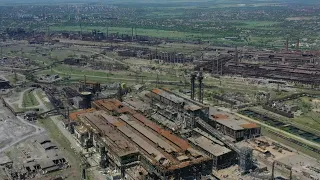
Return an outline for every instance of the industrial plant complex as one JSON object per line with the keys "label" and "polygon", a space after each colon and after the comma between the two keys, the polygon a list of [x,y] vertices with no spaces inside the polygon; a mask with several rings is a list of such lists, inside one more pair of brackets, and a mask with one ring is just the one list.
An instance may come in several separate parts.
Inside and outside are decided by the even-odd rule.
{"label": "industrial plant complex", "polygon": [[[181,4],[180,2],[146,4],[142,7],[135,3],[107,5],[96,3],[88,4],[48,5],[2,6],[0,2],[0,132],[0,180],[62,180],[254,180],[279,180],[320,180],[320,55],[317,45],[316,35],[306,30],[307,39],[296,33],[287,33],[287,37],[274,38],[289,30],[283,29],[276,31],[276,27],[290,26],[293,30],[309,24],[315,31],[319,23],[312,24],[309,16],[317,19],[320,8],[307,6],[303,8],[272,2],[269,8],[262,9],[270,4],[232,4],[232,8],[227,8],[228,4],[212,5],[213,1]],[[281,22],[273,23],[269,16],[278,14]],[[291,10],[304,17],[292,17]],[[219,21],[210,22],[218,17]]]}

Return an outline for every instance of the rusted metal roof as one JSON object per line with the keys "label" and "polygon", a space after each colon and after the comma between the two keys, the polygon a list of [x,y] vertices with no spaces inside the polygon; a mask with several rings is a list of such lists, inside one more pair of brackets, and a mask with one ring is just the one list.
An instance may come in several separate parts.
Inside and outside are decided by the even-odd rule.
{"label": "rusted metal roof", "polygon": [[[99,132],[99,135],[102,137],[102,141],[106,143],[112,150],[120,156],[121,156],[132,153],[136,153],[138,152],[136,148],[127,140],[115,129],[114,129],[112,125],[108,124],[104,117],[103,119],[101,115],[102,114],[106,113],[103,111],[95,111],[97,112],[82,114],[81,116],[85,117],[81,119],[84,125],[84,126],[88,126],[88,128],[93,130],[94,133]],[[118,122],[118,121],[115,117],[109,116],[112,120],[114,118],[116,121],[114,122]]]}
{"label": "rusted metal roof", "polygon": [[213,114],[212,117],[213,118],[217,120],[228,120],[229,119],[227,115],[223,114]]}
{"label": "rusted metal roof", "polygon": [[183,150],[185,151],[186,150],[190,147],[188,142],[182,139],[171,133],[171,132],[164,129],[163,129],[155,123],[149,120],[144,116],[140,114],[136,113],[138,114],[134,114],[133,117],[134,117],[145,125],[152,129],[170,141],[179,147]]}
{"label": "rusted metal roof", "polygon": [[126,106],[123,106],[123,107],[116,110],[117,113],[124,114],[135,114],[136,112],[132,109]]}
{"label": "rusted metal roof", "polygon": [[115,117],[108,115],[105,113],[101,113],[100,116],[109,123],[117,127],[123,126],[126,124],[120,121]]}
{"label": "rusted metal roof", "polygon": [[92,109],[88,109],[75,112],[69,114],[69,118],[74,121],[75,119],[76,121],[77,116],[84,113],[92,112],[97,111],[95,109],[91,108]]}
{"label": "rusted metal roof", "polygon": [[156,89],[158,88],[152,90],[152,92],[156,94],[159,94],[163,91],[160,89]]}
{"label": "rusted metal roof", "polygon": [[[168,153],[176,152],[177,154],[177,150],[171,145],[162,139],[151,131],[146,128],[142,125],[136,121],[129,118],[122,118],[122,120],[123,120],[129,125],[143,135],[154,143],[156,144]],[[122,115],[125,116],[127,115]]]}
{"label": "rusted metal roof", "polygon": [[[192,148],[187,141],[175,135],[170,131],[163,129],[158,125],[151,121],[141,114],[138,113],[129,107],[116,100],[104,100],[99,102],[97,107],[106,111],[115,112],[122,114],[120,117],[110,116],[106,112],[100,111],[98,116],[108,127],[112,127],[116,131],[121,134],[122,137],[126,136],[128,140],[139,148],[141,153],[155,166],[163,170],[168,171],[177,169],[210,160],[210,158]],[[171,152],[176,152],[180,157],[173,156]],[[110,110],[109,110],[101,105],[108,104]],[[97,128],[102,129],[102,125],[98,125]],[[111,136],[110,134],[105,136]]]}
{"label": "rusted metal roof", "polygon": [[253,123],[248,123],[250,124],[245,124],[239,125],[242,127],[246,129],[249,129],[258,128],[257,124]]}

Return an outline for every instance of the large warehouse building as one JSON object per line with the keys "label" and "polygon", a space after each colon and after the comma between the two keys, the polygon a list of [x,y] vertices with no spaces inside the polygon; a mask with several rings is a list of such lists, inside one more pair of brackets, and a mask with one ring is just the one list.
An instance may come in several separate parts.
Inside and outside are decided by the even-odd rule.
{"label": "large warehouse building", "polygon": [[261,127],[254,123],[249,122],[230,113],[228,113],[221,111],[217,111],[217,109],[211,108],[209,113],[211,122],[209,123],[218,130],[224,134],[230,137],[235,141],[239,141],[256,137],[259,137],[261,134]]}
{"label": "large warehouse building", "polygon": [[[141,165],[148,171],[149,175],[155,179],[181,179],[201,177],[203,175],[207,175],[211,174],[213,163],[212,158],[191,146],[188,141],[183,139],[164,129],[141,114],[137,112],[115,99],[93,101],[92,106],[98,111],[83,113],[77,115],[78,126],[81,130],[79,138],[83,145],[89,147],[94,146],[100,149],[100,146],[105,146],[107,153],[107,157],[123,171],[130,163],[131,167],[136,161],[140,161]],[[137,152],[139,152],[139,157]]]}
{"label": "large warehouse building", "polygon": [[138,151],[136,147],[131,143],[123,137],[119,135],[119,133],[110,125],[106,119],[114,119],[114,117],[108,115],[103,111],[96,111],[94,112],[85,113],[78,115],[79,124],[80,125],[76,127],[84,127],[81,129],[85,129],[83,135],[78,138],[82,143],[85,147],[90,147],[95,146],[101,154],[101,163],[108,163],[103,159],[104,154],[103,153],[104,149],[107,149],[106,154],[109,158],[119,169],[123,170],[129,164],[134,163],[138,161]]}

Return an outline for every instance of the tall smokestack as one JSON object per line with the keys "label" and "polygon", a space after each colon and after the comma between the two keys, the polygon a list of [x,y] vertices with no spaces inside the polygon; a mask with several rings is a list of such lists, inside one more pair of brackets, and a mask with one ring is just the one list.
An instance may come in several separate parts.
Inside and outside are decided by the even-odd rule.
{"label": "tall smokestack", "polygon": [[235,50],[235,61],[238,66],[239,63],[238,50],[236,45]]}
{"label": "tall smokestack", "polygon": [[109,28],[107,26],[107,40],[109,37]]}
{"label": "tall smokestack", "polygon": [[296,50],[299,50],[299,46],[300,44],[299,39],[297,39],[296,48]]}
{"label": "tall smokestack", "polygon": [[137,28],[135,26],[135,39],[137,39]]}
{"label": "tall smokestack", "polygon": [[289,42],[288,38],[286,38],[286,42],[285,47],[286,51],[288,51]]}
{"label": "tall smokestack", "polygon": [[196,75],[197,74],[193,73],[191,75],[191,99],[194,100],[195,98],[195,83]]}
{"label": "tall smokestack", "polygon": [[131,42],[132,41],[134,40],[134,28],[132,27]]}
{"label": "tall smokestack", "polygon": [[201,68],[198,75],[199,88],[198,101],[201,103],[203,103],[203,74],[202,73],[203,69]]}

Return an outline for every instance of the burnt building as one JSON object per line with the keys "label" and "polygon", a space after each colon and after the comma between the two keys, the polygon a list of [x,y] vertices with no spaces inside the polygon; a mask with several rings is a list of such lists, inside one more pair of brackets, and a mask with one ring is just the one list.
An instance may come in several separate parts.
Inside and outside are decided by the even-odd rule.
{"label": "burnt building", "polygon": [[87,147],[95,147],[100,154],[102,154],[100,158],[104,159],[103,158],[103,152],[100,151],[105,151],[107,158],[104,163],[112,163],[121,170],[124,170],[126,166],[133,163],[137,163],[139,155],[136,147],[130,142],[120,135],[118,131],[108,122],[112,121],[116,118],[107,114],[103,111],[96,111],[94,112],[89,112],[78,115],[78,119],[79,125],[77,126],[79,130],[76,129],[76,134],[78,139],[83,146]]}
{"label": "burnt building", "polygon": [[187,140],[181,138],[169,131],[164,129],[141,114],[130,108],[119,101],[114,99],[109,99],[107,100],[103,100],[93,101],[92,106],[97,109],[105,111],[108,114],[101,114],[109,126],[113,127],[119,134],[137,147],[141,155],[140,157],[140,161],[143,167],[148,171],[149,175],[155,179],[175,179],[198,178],[204,175],[211,174],[213,162],[211,158],[200,151],[192,147]]}
{"label": "burnt building", "polygon": [[184,98],[168,90],[162,89],[153,89],[151,92],[151,98],[164,104],[170,106],[174,109],[178,111],[187,113],[188,114],[193,118],[198,117],[205,119],[209,119],[208,118],[209,107],[190,99]]}
{"label": "burnt building", "polygon": [[192,136],[188,138],[189,142],[198,148],[203,152],[213,159],[213,168],[217,170],[229,167],[230,166],[237,163],[236,158],[237,160],[237,153],[229,148],[225,147],[224,143],[211,136],[207,133],[198,128],[193,129],[193,134]]}
{"label": "burnt building", "polygon": [[261,134],[261,127],[254,123],[249,122],[234,115],[226,112],[220,111],[216,111],[218,110],[214,108],[210,108],[210,119],[209,123],[219,131],[225,135],[229,136],[230,137],[235,141],[239,141],[256,137],[259,137]]}

